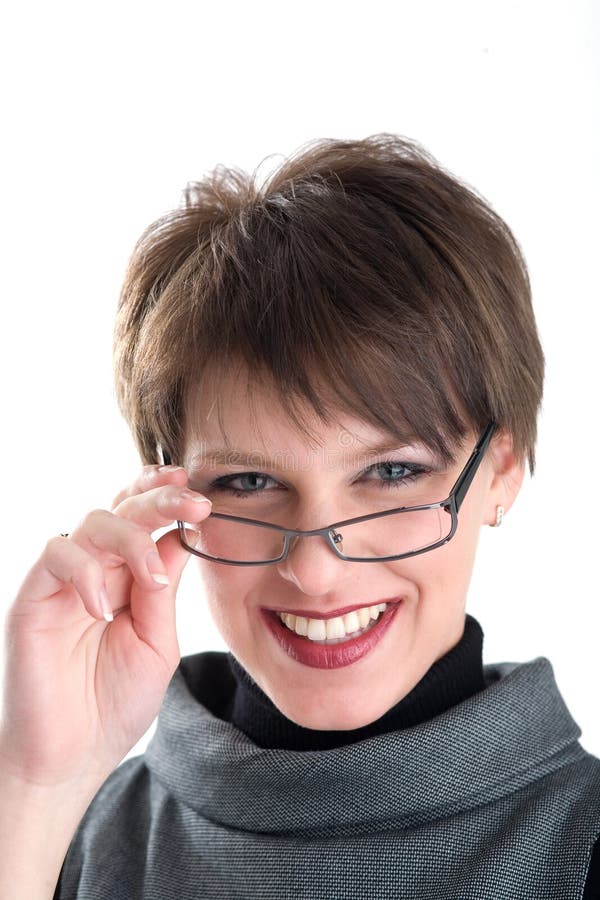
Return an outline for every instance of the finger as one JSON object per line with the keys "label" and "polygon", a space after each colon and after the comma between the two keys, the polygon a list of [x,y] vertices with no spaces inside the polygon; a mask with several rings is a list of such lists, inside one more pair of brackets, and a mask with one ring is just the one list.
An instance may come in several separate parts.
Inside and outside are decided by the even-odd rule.
{"label": "finger", "polygon": [[150,465],[144,467],[141,473],[125,488],[116,495],[111,505],[111,511],[125,499],[142,493],[164,483],[170,483],[182,486],[187,485],[188,476],[186,471],[183,467],[171,465],[162,466]]}
{"label": "finger", "polygon": [[[104,619],[104,615],[109,612],[109,602],[105,591],[104,572],[100,563],[77,544],[62,537],[53,537],[47,543],[40,557],[27,574],[17,595],[13,609],[17,610],[24,604],[31,602],[51,601],[52,597],[67,586],[72,586],[74,595],[79,597],[90,616],[99,619]],[[57,609],[53,605],[51,614],[56,615]],[[67,609],[63,597],[59,603]]]}
{"label": "finger", "polygon": [[[77,543],[106,570],[105,578],[110,578],[110,570],[126,565],[137,584],[145,591],[161,591],[169,582],[169,576],[154,541],[146,529],[137,523],[103,509],[90,511],[70,537],[70,541]],[[164,518],[164,524],[170,522],[173,518]],[[206,510],[207,504],[201,504]]]}
{"label": "finger", "polygon": [[176,519],[193,522],[201,521],[209,514],[212,508],[212,502],[203,495],[186,487],[182,488],[176,485],[163,485],[124,499],[118,506],[113,509],[113,514],[130,520],[150,532],[173,523]]}
{"label": "finger", "polygon": [[[183,570],[191,555],[181,544],[177,530],[172,530],[161,537],[157,542],[157,547],[164,565],[169,575],[170,583],[162,592],[146,591],[134,582],[131,590],[129,611],[137,635],[152,647],[161,648],[160,653],[177,663],[179,656],[176,623],[176,594]],[[117,616],[115,626],[119,621]]]}

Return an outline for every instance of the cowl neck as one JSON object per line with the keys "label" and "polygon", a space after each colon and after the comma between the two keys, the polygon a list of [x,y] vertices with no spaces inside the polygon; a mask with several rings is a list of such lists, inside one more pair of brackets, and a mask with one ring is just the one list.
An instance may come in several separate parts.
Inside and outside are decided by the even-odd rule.
{"label": "cowl neck", "polygon": [[262,833],[354,834],[373,829],[407,827],[494,801],[586,755],[578,740],[581,733],[560,695],[550,662],[544,656],[525,663],[504,662],[483,667],[485,688],[431,719],[414,726],[369,737],[349,745],[327,750],[299,751],[259,747],[235,725],[218,717],[196,697],[188,682],[207,684],[218,702],[226,702],[222,688],[231,674],[226,653],[210,652],[184,657],[170,682],[145,759],[150,770],[173,796],[210,820],[228,827]]}

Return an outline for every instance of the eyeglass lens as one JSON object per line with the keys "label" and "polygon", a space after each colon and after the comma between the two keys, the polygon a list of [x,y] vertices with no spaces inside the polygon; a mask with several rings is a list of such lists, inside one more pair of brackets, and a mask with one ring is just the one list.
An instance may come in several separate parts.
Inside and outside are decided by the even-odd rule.
{"label": "eyeglass lens", "polygon": [[[452,517],[446,509],[439,508],[401,512],[329,530],[337,550],[344,556],[365,559],[376,559],[399,555],[424,549],[448,537],[452,527]],[[242,562],[265,562],[280,558],[284,549],[284,536],[282,532],[245,523],[210,517],[197,524],[185,523],[185,543],[191,550],[197,550],[210,557]],[[307,540],[324,540],[320,535],[303,538]]]}

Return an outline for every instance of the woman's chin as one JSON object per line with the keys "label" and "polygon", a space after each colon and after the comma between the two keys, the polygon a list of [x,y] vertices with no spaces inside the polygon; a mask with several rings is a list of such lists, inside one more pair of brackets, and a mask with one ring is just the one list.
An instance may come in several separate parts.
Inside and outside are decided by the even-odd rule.
{"label": "woman's chin", "polygon": [[273,701],[283,715],[299,726],[309,729],[323,731],[352,731],[368,725],[380,718],[394,703],[371,704],[368,709],[362,704],[356,704],[356,708],[352,708],[356,703],[346,698],[340,698],[325,700],[318,703],[301,703],[291,698],[275,697]]}

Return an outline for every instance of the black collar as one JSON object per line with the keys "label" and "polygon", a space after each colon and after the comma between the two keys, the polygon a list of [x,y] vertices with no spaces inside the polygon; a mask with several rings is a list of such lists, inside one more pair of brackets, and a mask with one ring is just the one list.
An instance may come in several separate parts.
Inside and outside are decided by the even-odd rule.
{"label": "black collar", "polygon": [[220,716],[235,725],[260,747],[273,749],[302,750],[330,749],[353,743],[382,733],[411,727],[433,718],[484,688],[482,653],[483,633],[479,624],[473,617],[466,615],[464,632],[460,641],[432,666],[411,692],[377,720],[361,728],[341,731],[324,731],[305,728],[296,724],[282,714],[230,652],[227,656],[235,682],[234,689]]}

